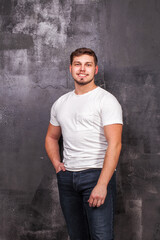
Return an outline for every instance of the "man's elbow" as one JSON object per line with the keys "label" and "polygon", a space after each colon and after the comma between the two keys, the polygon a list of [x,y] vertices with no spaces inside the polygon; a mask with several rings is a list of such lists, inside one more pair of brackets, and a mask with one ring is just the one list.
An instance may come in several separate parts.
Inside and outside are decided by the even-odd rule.
{"label": "man's elbow", "polygon": [[53,139],[47,134],[45,138],[45,147],[46,151],[51,142],[53,142]]}
{"label": "man's elbow", "polygon": [[57,136],[57,138],[52,136],[49,136],[47,133],[45,140],[45,148],[47,148],[50,144],[54,145],[52,144],[57,144],[59,139]]}
{"label": "man's elbow", "polygon": [[122,148],[122,143],[120,142],[115,142],[111,144],[109,144],[110,148],[114,150],[115,151],[120,153]]}
{"label": "man's elbow", "polygon": [[119,142],[117,147],[120,154],[122,148],[122,144],[123,143]]}
{"label": "man's elbow", "polygon": [[45,150],[47,151],[48,144],[49,140],[48,136],[46,134],[45,141]]}

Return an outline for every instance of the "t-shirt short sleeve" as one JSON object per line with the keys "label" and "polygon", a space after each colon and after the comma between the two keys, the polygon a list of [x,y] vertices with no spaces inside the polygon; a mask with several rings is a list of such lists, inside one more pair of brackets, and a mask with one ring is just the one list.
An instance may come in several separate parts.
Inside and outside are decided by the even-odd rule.
{"label": "t-shirt short sleeve", "polygon": [[117,100],[113,95],[109,94],[107,97],[107,95],[102,98],[101,103],[101,112],[102,124],[103,126],[107,125],[116,124],[123,124],[122,110],[121,106]]}
{"label": "t-shirt short sleeve", "polygon": [[50,118],[50,123],[55,126],[60,126],[60,125],[57,119],[56,108],[56,102],[55,102],[52,107],[51,109]]}

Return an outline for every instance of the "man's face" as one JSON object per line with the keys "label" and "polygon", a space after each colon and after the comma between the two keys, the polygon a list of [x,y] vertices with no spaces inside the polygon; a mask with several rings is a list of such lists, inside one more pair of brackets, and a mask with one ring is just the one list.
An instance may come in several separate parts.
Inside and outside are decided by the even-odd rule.
{"label": "man's face", "polygon": [[93,81],[94,81],[94,77],[98,72],[98,66],[95,66],[94,57],[89,55],[83,54],[85,55],[78,56],[73,58],[72,66],[71,64],[70,67],[70,71],[75,82],[79,85],[84,85],[88,84]]}

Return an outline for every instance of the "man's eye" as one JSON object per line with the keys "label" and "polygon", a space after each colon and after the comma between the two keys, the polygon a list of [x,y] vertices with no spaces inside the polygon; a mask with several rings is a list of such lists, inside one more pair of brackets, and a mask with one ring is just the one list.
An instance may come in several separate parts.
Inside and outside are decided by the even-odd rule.
{"label": "man's eye", "polygon": [[76,63],[78,64],[75,64],[75,66],[79,66],[81,64]]}
{"label": "man's eye", "polygon": [[87,66],[91,66],[91,64],[87,64]]}

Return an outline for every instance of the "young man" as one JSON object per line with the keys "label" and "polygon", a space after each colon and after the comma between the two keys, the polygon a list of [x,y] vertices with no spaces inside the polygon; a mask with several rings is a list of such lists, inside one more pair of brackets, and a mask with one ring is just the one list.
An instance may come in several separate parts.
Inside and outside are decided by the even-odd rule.
{"label": "young man", "polygon": [[[74,80],[75,86],[75,90],[68,93],[60,97],[53,105],[51,111],[51,117],[46,139],[45,146],[49,157],[52,162],[57,174],[60,202],[67,226],[69,235],[71,240],[114,240],[113,231],[114,205],[115,199],[115,171],[118,161],[121,149],[122,119],[122,111],[120,105],[114,96],[105,90],[95,85],[94,78],[98,71],[97,58],[94,52],[90,49],[85,48],[81,48],[74,51],[70,57],[70,71]],[[62,133],[64,150],[63,155],[63,163],[60,159],[58,141]]]}

